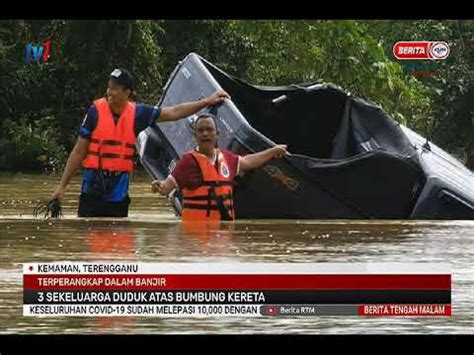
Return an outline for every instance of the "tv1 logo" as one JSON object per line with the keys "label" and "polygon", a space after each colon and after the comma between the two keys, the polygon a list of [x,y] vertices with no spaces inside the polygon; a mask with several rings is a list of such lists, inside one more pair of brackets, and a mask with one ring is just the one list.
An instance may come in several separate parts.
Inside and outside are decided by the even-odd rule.
{"label": "tv1 logo", "polygon": [[400,60],[442,60],[447,59],[450,53],[450,49],[449,45],[445,42],[435,41],[402,41],[395,43],[393,48],[393,52],[395,57]]}
{"label": "tv1 logo", "polygon": [[25,51],[25,60],[27,64],[34,62],[39,64],[42,59],[43,63],[47,62],[50,58],[51,50],[51,40],[45,40],[41,46],[34,46],[31,42],[26,44]]}

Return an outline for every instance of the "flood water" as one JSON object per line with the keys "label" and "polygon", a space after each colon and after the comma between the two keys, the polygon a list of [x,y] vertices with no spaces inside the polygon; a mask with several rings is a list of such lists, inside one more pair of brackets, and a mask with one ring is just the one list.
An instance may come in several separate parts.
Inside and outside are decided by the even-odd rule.
{"label": "flood water", "polygon": [[[137,174],[132,179],[130,217],[125,219],[84,219],[75,217],[80,183],[79,175],[74,179],[63,202],[64,219],[58,220],[46,220],[32,217],[33,208],[38,199],[47,199],[59,180],[57,176],[3,173],[0,177],[0,334],[166,334],[170,333],[225,334],[281,333],[288,334],[400,334],[408,333],[427,334],[474,333],[474,221],[380,221],[248,220],[236,222],[233,228],[224,223],[220,229],[203,230],[184,227],[175,216],[165,199],[151,193],[149,186],[151,180],[145,173]],[[328,316],[247,318],[241,317],[227,318],[83,317],[23,317],[22,312],[22,264],[28,262],[55,262],[60,261],[90,262],[107,261],[139,262],[238,263],[244,262],[313,263],[425,262],[450,264],[452,269],[452,317],[360,317]]]}

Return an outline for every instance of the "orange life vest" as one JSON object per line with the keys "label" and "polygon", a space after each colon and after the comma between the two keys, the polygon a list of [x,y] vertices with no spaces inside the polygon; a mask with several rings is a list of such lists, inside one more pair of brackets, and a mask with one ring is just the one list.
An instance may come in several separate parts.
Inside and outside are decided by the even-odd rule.
{"label": "orange life vest", "polygon": [[187,189],[182,189],[183,201],[182,220],[234,220],[233,200],[232,198],[233,186],[232,179],[228,165],[222,152],[216,148],[217,160],[215,167],[206,156],[196,151],[190,152],[197,162],[201,172],[202,180],[202,185],[193,190]]}
{"label": "orange life vest", "polygon": [[85,168],[100,169],[111,171],[129,172],[133,171],[133,159],[135,151],[136,136],[134,132],[135,112],[135,103],[129,102],[116,124],[108,103],[105,98],[93,101],[98,113],[98,119],[97,126],[92,133],[88,153],[82,164]]}

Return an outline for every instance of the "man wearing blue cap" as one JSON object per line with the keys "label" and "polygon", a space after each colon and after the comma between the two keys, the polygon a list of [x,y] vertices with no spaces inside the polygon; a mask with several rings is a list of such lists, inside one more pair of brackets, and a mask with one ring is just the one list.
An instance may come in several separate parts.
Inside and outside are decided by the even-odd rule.
{"label": "man wearing blue cap", "polygon": [[226,92],[221,90],[216,91],[210,96],[200,100],[167,107],[160,107],[131,102],[130,97],[133,90],[133,77],[128,71],[122,68],[117,68],[111,72],[105,97],[94,101],[88,110],[80,128],[78,140],[68,159],[63,175],[59,184],[52,195],[52,199],[61,200],[72,177],[82,163],[83,169],[83,180],[78,212],[78,217],[127,217],[130,200],[128,193],[130,175],[133,170],[133,162],[136,138],[141,131],[158,122],[173,121],[190,116],[206,107],[222,103],[226,98],[230,98]]}

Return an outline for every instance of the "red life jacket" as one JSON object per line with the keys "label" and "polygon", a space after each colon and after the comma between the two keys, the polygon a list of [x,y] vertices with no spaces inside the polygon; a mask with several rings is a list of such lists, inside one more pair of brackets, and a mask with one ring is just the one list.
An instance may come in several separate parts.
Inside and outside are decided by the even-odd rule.
{"label": "red life jacket", "polygon": [[92,133],[88,154],[81,164],[86,168],[97,169],[112,171],[129,172],[133,171],[133,159],[135,151],[136,136],[134,131],[135,113],[135,103],[129,102],[116,124],[108,103],[105,98],[93,101],[98,113],[98,119],[97,126]]}
{"label": "red life jacket", "polygon": [[232,179],[228,165],[222,152],[216,148],[217,160],[215,167],[205,155],[195,151],[190,152],[197,162],[201,172],[202,178],[202,185],[193,190],[187,189],[182,189],[183,199],[183,203],[182,220],[233,220],[235,217],[233,207],[233,201],[232,197],[233,187]]}

